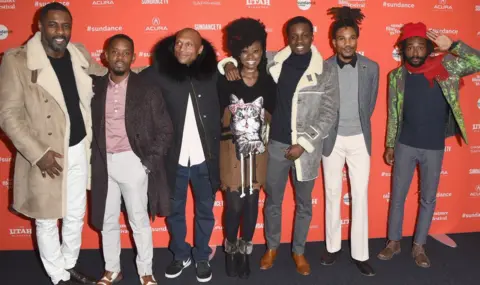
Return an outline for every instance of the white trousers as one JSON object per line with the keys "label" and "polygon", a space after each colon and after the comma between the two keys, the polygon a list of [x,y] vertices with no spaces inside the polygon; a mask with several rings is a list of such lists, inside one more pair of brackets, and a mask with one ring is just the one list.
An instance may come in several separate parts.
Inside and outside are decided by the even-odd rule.
{"label": "white trousers", "polygon": [[139,158],[132,151],[111,154],[107,154],[108,180],[108,190],[102,234],[102,245],[105,262],[105,270],[113,272],[121,272],[120,262],[121,244],[119,219],[121,210],[121,201],[122,195],[126,207],[129,224],[133,232],[133,236],[137,252],[136,264],[139,276],[152,275],[153,246],[151,225],[148,214],[148,176]]}
{"label": "white trousers", "polygon": [[365,261],[369,259],[368,240],[368,187],[370,168],[370,156],[367,150],[363,134],[352,136],[337,136],[334,148],[330,156],[322,158],[325,184],[326,214],[326,241],[327,251],[332,253],[340,250],[342,233],[341,226],[341,208],[343,176],[342,171],[346,161],[348,167],[348,171],[351,187],[351,204],[352,210],[351,221],[351,254],[353,259],[360,261]]}
{"label": "white trousers", "polygon": [[[62,280],[70,280],[70,274],[65,270],[73,268],[76,264],[81,245],[85,211],[86,207],[86,190],[88,178],[88,165],[85,147],[85,140],[74,146],[68,148],[68,169],[63,169],[67,176],[66,203],[66,213],[62,223],[62,243],[60,245],[58,224],[58,220],[54,219],[39,219],[35,220],[37,241],[41,259],[47,273],[50,277],[53,283],[56,284]],[[48,175],[45,179],[51,179]]]}

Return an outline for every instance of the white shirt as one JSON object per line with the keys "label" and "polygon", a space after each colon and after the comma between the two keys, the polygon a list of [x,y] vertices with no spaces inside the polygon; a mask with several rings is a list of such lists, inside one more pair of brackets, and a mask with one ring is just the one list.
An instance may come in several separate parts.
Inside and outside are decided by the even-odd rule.
{"label": "white shirt", "polygon": [[196,121],[192,102],[190,94],[189,95],[185,118],[182,140],[182,144],[178,163],[182,166],[187,167],[190,160],[190,166],[196,165],[200,164],[205,161],[205,158],[199,133]]}

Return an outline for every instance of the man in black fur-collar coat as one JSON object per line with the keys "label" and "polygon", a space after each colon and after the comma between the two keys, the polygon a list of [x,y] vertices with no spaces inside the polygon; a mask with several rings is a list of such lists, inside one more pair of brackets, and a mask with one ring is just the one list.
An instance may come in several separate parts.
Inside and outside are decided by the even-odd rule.
{"label": "man in black fur-collar coat", "polygon": [[208,260],[211,253],[209,242],[215,221],[213,211],[215,193],[219,186],[219,164],[220,110],[217,93],[216,83],[217,79],[216,70],[217,60],[214,48],[208,41],[202,38],[198,32],[192,29],[184,29],[169,37],[162,39],[155,47],[153,64],[140,74],[161,88],[174,128],[174,144],[168,155],[167,162],[167,175],[173,198],[171,209],[171,215],[166,220],[171,238],[170,249],[174,255],[174,261],[167,267],[165,277],[170,278],[177,278],[191,263],[191,246],[185,241],[186,235],[186,224],[185,211],[188,182],[192,182],[195,205],[195,243],[192,252],[196,267],[197,281],[202,282],[207,282],[213,277]]}

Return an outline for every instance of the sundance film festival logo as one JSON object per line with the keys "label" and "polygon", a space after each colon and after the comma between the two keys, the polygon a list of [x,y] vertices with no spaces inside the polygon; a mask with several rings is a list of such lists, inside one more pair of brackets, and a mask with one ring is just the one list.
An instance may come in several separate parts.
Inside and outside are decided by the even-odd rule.
{"label": "sundance film festival logo", "polygon": [[65,6],[70,6],[70,2],[68,1],[35,1],[34,4],[35,7],[42,7],[50,3],[55,2],[62,4]]}
{"label": "sundance film festival logo", "polygon": [[480,5],[476,5],[475,7],[475,11],[480,12]]}
{"label": "sundance film festival logo", "polygon": [[151,57],[151,53],[150,52],[146,52],[140,51],[138,54],[139,57],[149,58]]}
{"label": "sundance film festival logo", "polygon": [[403,24],[391,24],[388,26],[386,26],[386,30],[391,36],[393,35],[397,35],[401,33],[401,29],[403,26]]}
{"label": "sundance film festival logo", "polygon": [[341,221],[341,225],[344,226],[348,226],[350,224],[351,220],[349,219],[342,219]]}
{"label": "sundance film festival logo", "polygon": [[271,0],[246,0],[246,6],[249,8],[268,8],[271,4]]}
{"label": "sundance film festival logo", "polygon": [[92,6],[111,6],[115,5],[115,2],[112,0],[95,0],[93,1],[92,2]]}
{"label": "sundance film festival logo", "polygon": [[442,170],[441,173],[441,175],[448,175],[448,171],[446,170]]}
{"label": "sundance film festival logo", "polygon": [[480,75],[477,75],[472,78],[472,82],[475,86],[480,87]]}
{"label": "sundance film festival logo", "polygon": [[11,179],[6,179],[4,180],[3,180],[1,184],[2,184],[2,186],[8,190],[10,190],[10,187],[13,186],[13,180]]}
{"label": "sundance film festival logo", "polygon": [[224,204],[222,200],[218,201],[215,201],[214,203],[214,207],[223,207]]}
{"label": "sundance film festival logo", "polygon": [[470,197],[480,197],[480,185],[476,185],[475,187],[475,191],[470,193]]}
{"label": "sundance film festival logo", "polygon": [[169,4],[169,0],[142,0],[141,3],[143,5],[162,5]]}
{"label": "sundance film festival logo", "polygon": [[383,7],[386,8],[408,8],[412,9],[415,8],[415,4],[410,3],[396,2],[388,2],[384,1],[383,3]]}
{"label": "sundance film festival logo", "polygon": [[472,124],[472,130],[475,132],[479,132],[480,130],[480,124]]}
{"label": "sundance film festival logo", "polygon": [[154,17],[153,19],[152,17],[151,25],[145,27],[145,32],[153,32],[168,31],[168,27],[164,25],[161,25],[160,18],[156,17]]}
{"label": "sundance film festival logo", "polygon": [[450,5],[449,4],[447,0],[438,0],[438,2],[435,6],[434,4],[434,10],[437,11],[453,11],[453,7]]}
{"label": "sundance film festival logo", "polygon": [[0,10],[12,10],[16,8],[15,4],[16,2],[16,0],[0,0]]}
{"label": "sundance film festival logo", "polygon": [[365,8],[366,4],[366,0],[338,0],[338,4],[342,6],[348,6],[352,8]]}
{"label": "sundance film festival logo", "polygon": [[448,212],[434,212],[434,215],[432,220],[435,221],[443,221],[448,220]]}
{"label": "sundance film festival logo", "polygon": [[9,33],[11,33],[5,25],[0,24],[0,40],[5,40],[9,35]]}
{"label": "sundance film festival logo", "polygon": [[381,172],[381,176],[384,177],[391,177],[391,172]]}
{"label": "sundance film festival logo", "polygon": [[101,61],[101,57],[104,51],[102,49],[98,49],[96,50],[91,52],[91,57],[95,59],[98,63],[99,62]]}
{"label": "sundance film festival logo", "polygon": [[122,26],[89,26],[91,25],[87,26],[87,31],[90,32],[120,32],[124,29],[123,28]]}
{"label": "sundance film festival logo", "polygon": [[480,169],[469,169],[469,174],[472,175],[476,175],[480,174]]}
{"label": "sundance film festival logo", "polygon": [[194,27],[195,30],[205,30],[218,31],[222,29],[222,25],[220,24],[195,24]]}
{"label": "sundance film festival logo", "polygon": [[311,0],[297,0],[297,5],[299,9],[304,11],[309,10],[312,6],[316,4],[316,2]]}
{"label": "sundance film festival logo", "polygon": [[473,153],[480,153],[480,146],[470,146],[470,152]]}
{"label": "sundance film festival logo", "polygon": [[256,223],[256,224],[255,228],[258,229],[263,229],[264,227],[264,223]]}
{"label": "sundance film festival logo", "polygon": [[451,146],[446,146],[445,145],[444,152],[451,152],[452,148]]}
{"label": "sundance film festival logo", "polygon": [[209,0],[211,1],[193,1],[193,5],[196,6],[208,5],[213,6],[220,6],[221,4],[221,2],[219,1],[213,1]]}
{"label": "sundance film festival logo", "polygon": [[17,228],[9,229],[9,233],[11,237],[27,237],[32,235],[32,229],[30,228],[21,227]]}
{"label": "sundance film festival logo", "polygon": [[480,213],[478,212],[474,212],[476,213],[464,213],[462,214],[462,218],[466,219],[475,218],[480,218]]}

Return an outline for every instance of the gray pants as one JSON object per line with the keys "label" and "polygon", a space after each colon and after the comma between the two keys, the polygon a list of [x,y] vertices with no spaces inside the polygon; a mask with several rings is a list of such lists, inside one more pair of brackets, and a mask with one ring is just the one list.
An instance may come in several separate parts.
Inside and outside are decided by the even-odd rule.
{"label": "gray pants", "polygon": [[294,182],[296,205],[294,230],[292,251],[297,254],[303,254],[306,240],[309,229],[312,216],[312,200],[311,195],[315,180],[301,182],[297,180],[294,168],[294,162],[285,158],[285,149],[290,146],[276,141],[271,141],[268,146],[269,157],[267,167],[266,191],[267,195],[265,205],[265,211],[264,215],[265,223],[265,232],[268,249],[276,249],[280,244],[282,216],[282,204],[289,172],[292,168],[293,184]]}
{"label": "gray pants", "polygon": [[426,241],[436,205],[436,197],[443,162],[444,150],[429,150],[416,148],[397,143],[395,148],[393,174],[393,186],[391,196],[388,225],[388,234],[389,240],[399,241],[402,237],[402,233],[404,213],[404,205],[411,183],[412,179],[417,163],[419,164],[420,176],[420,207],[416,225],[414,240],[415,244],[424,245]]}

